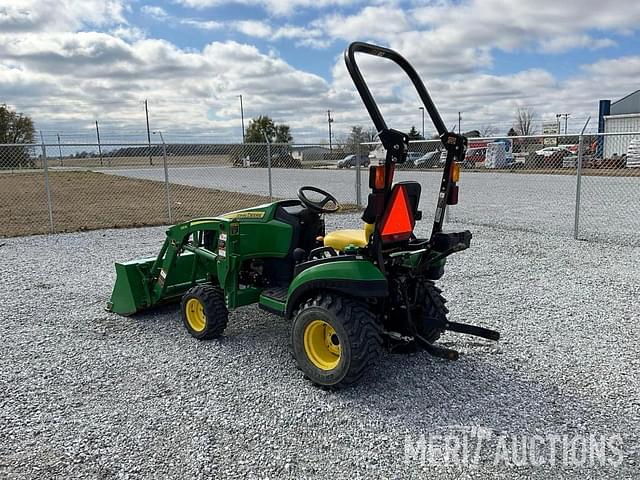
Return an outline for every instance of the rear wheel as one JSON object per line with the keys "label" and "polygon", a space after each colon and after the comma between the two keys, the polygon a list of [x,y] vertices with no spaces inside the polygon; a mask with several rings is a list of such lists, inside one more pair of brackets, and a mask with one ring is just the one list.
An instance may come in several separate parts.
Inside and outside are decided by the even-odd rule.
{"label": "rear wheel", "polygon": [[439,339],[443,331],[442,327],[447,321],[447,316],[448,310],[445,304],[446,300],[441,294],[442,291],[431,281],[425,281],[419,287],[419,297],[421,301],[419,313],[416,318],[416,326],[418,333],[430,343],[433,343]]}
{"label": "rear wheel", "polygon": [[381,351],[380,329],[376,316],[361,302],[336,294],[322,293],[304,303],[294,318],[292,329],[292,340],[294,355],[298,366],[311,381],[317,385],[329,387],[341,387],[357,382],[377,360]]}
{"label": "rear wheel", "polygon": [[223,292],[218,288],[211,285],[197,285],[186,292],[182,298],[181,307],[183,322],[186,328],[193,337],[200,339],[208,339],[215,338],[221,335],[226,327],[228,322],[228,311],[226,306]]}

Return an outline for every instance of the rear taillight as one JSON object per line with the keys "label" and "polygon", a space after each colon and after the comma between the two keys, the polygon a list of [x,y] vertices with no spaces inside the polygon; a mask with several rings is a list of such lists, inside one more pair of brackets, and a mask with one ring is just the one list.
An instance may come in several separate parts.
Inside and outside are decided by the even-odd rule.
{"label": "rear taillight", "polygon": [[460,164],[458,163],[453,163],[451,169],[451,180],[454,182],[458,182],[460,177]]}
{"label": "rear taillight", "polygon": [[370,184],[370,188],[376,191],[383,190],[385,185],[384,172],[384,166],[374,166],[370,167],[370,178],[369,182]]}

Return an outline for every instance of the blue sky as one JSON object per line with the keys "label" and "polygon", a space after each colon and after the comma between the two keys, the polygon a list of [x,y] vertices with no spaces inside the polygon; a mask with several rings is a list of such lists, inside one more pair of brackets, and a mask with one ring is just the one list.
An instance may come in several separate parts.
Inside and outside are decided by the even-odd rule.
{"label": "blue sky", "polygon": [[[599,98],[615,99],[639,88],[640,66],[639,48],[640,2],[580,0],[523,2],[519,0],[418,1],[298,0],[176,0],[169,2],[138,0],[30,0],[14,1],[0,0],[0,100],[32,115],[40,128],[48,131],[87,132],[98,119],[107,131],[140,133],[141,103],[148,98],[153,127],[178,135],[208,136],[228,141],[239,137],[238,93],[244,95],[247,118],[264,114],[291,125],[296,141],[326,142],[326,109],[334,112],[336,137],[345,136],[352,124],[371,125],[342,64],[341,51],[353,40],[369,41],[394,48],[408,58],[421,74],[448,124],[462,111],[465,128],[505,130],[512,124],[515,110],[520,107],[534,108],[540,123],[560,112],[572,112],[571,127],[578,128],[589,115],[595,115]],[[419,122],[416,97],[400,75],[383,62],[364,62],[363,67],[390,125],[404,130]]]}

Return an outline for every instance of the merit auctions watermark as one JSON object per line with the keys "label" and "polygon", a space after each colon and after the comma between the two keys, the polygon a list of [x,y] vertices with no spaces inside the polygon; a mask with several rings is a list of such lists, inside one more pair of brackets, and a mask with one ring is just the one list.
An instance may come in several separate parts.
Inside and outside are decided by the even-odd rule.
{"label": "merit auctions watermark", "polygon": [[527,466],[556,466],[584,468],[603,466],[617,467],[621,465],[624,459],[623,440],[622,435],[578,434],[512,434],[494,431],[488,428],[473,426],[454,426],[444,428],[441,433],[413,436],[408,435],[405,439],[405,463],[426,466],[459,466],[470,467],[489,464],[512,467]]}

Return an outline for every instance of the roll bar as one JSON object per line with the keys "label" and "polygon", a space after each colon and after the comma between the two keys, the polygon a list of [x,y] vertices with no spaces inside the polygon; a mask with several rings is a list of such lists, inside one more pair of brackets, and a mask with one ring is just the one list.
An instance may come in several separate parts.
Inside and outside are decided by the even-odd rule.
{"label": "roll bar", "polygon": [[397,64],[407,74],[417,91],[440,137],[447,135],[447,129],[425,86],[415,70],[407,60],[396,52],[390,49],[362,42],[352,42],[344,53],[346,66],[372,120],[379,133],[389,129],[366,83],[356,62],[355,53],[361,53],[386,58]]}
{"label": "roll bar", "polygon": [[[403,163],[406,159],[410,141],[406,134],[388,127],[360,71],[355,59],[355,54],[359,53],[386,58],[394,62],[407,74],[417,91],[436,129],[447,154],[437,201],[437,206],[432,231],[431,240],[443,228],[446,205],[457,203],[458,188],[453,178],[455,163],[464,161],[467,139],[459,133],[448,132],[442,119],[425,86],[415,70],[406,59],[396,52],[390,49],[362,42],[352,42],[344,53],[346,66],[353,81],[376,128],[381,142],[387,153],[384,166],[385,172],[385,185],[382,194],[382,202],[375,201],[376,193],[370,195],[368,205],[363,215],[364,222],[379,224],[375,221],[381,214],[389,200],[394,167],[394,163]],[[375,235],[380,236],[376,225]]]}

